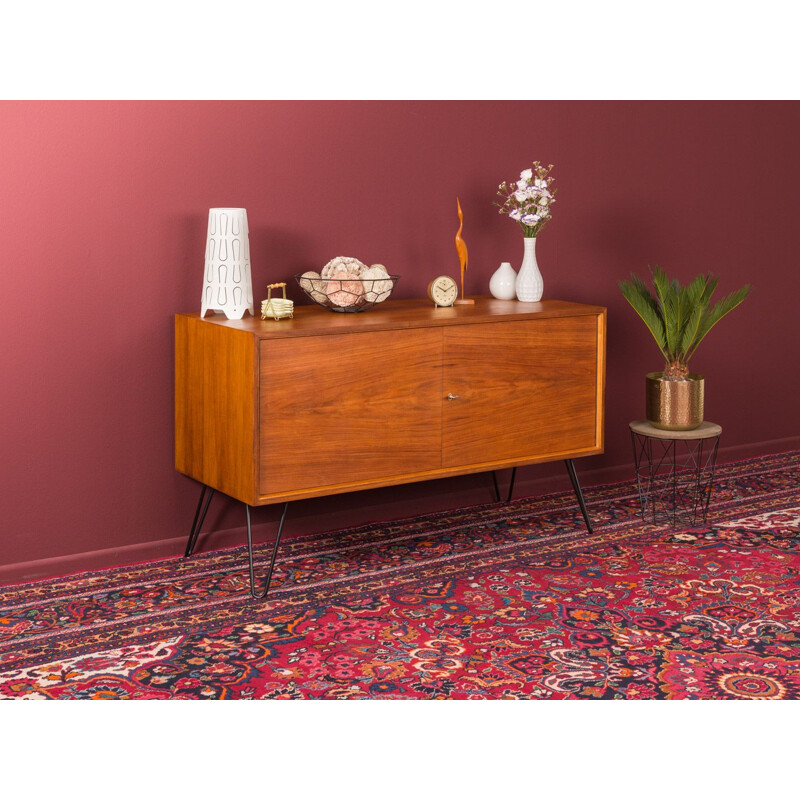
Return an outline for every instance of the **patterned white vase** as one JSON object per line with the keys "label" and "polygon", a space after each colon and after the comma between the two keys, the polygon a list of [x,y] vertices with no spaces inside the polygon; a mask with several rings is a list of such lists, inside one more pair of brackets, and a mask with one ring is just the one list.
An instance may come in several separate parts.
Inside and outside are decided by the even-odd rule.
{"label": "patterned white vase", "polygon": [[543,292],[543,280],[537,264],[535,252],[536,237],[524,237],[524,254],[523,261],[516,279],[516,295],[518,300],[524,302],[537,302],[541,299]]}
{"label": "patterned white vase", "polygon": [[209,212],[208,230],[205,261],[205,277],[201,305],[201,318],[209,311],[221,311],[229,319],[241,319],[246,311],[254,315],[249,243],[249,233],[246,210],[242,208],[211,208]]}

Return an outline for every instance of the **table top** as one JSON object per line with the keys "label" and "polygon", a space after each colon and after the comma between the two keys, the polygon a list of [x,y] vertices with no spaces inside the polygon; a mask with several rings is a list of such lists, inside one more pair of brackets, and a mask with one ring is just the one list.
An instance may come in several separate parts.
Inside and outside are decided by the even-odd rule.
{"label": "table top", "polygon": [[[249,332],[260,339],[371,331],[443,326],[529,319],[543,319],[568,316],[597,315],[606,312],[603,307],[557,300],[547,300],[525,303],[514,300],[500,300],[479,295],[473,304],[436,308],[431,301],[420,299],[389,299],[385,302],[362,313],[336,313],[317,305],[294,306],[294,319],[261,320],[259,315],[231,321],[222,313],[215,313],[203,320],[207,323]],[[194,312],[178,316],[199,318],[201,314]]]}
{"label": "table top", "polygon": [[680,440],[693,440],[700,439],[711,438],[721,435],[722,429],[720,425],[706,421],[702,422],[699,427],[692,430],[665,430],[657,428],[645,420],[637,420],[629,424],[632,431],[645,436],[661,439]]}

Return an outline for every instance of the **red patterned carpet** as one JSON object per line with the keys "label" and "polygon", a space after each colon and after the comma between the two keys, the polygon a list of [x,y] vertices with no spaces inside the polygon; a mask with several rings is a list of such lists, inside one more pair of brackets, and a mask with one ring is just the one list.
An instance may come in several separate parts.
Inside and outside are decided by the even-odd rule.
{"label": "red patterned carpet", "polygon": [[723,465],[719,469],[706,526],[677,530],[642,523],[633,482],[588,488],[585,492],[596,533],[588,535],[572,492],[488,505],[289,540],[282,545],[269,601],[250,601],[244,547],[2,588],[0,592],[0,698],[457,698],[725,698],[800,698],[800,552],[800,451]]}

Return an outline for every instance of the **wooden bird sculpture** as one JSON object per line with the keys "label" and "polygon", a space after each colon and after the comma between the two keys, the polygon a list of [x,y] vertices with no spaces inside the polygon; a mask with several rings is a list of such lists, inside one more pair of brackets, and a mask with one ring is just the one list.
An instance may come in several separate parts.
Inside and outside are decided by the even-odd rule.
{"label": "wooden bird sculpture", "polygon": [[460,223],[455,236],[455,244],[460,264],[461,292],[461,299],[456,303],[463,304],[471,304],[475,301],[465,299],[464,294],[464,276],[468,266],[468,249],[466,244],[461,235],[463,227],[463,213],[460,204],[460,200],[457,196],[457,211]]}

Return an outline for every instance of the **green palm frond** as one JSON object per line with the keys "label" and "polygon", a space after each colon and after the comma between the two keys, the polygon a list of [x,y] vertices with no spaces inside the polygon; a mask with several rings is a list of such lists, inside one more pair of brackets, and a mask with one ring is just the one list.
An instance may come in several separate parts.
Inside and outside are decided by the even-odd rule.
{"label": "green palm frond", "polygon": [[683,362],[688,363],[691,348],[696,339],[700,327],[707,311],[707,306],[703,304],[696,304],[691,310],[681,338],[680,348],[679,352],[681,353]]}
{"label": "green palm frond", "polygon": [[[681,295],[683,320],[677,347],[677,351],[687,360],[687,356],[692,344],[695,340],[708,305],[706,294],[711,276],[707,275],[699,275],[687,286],[683,289]],[[712,282],[716,286],[716,279]]]}
{"label": "green palm frond", "polygon": [[702,296],[702,301],[708,305],[718,283],[718,278],[709,273],[709,274],[699,277],[705,278],[705,285]]}
{"label": "green palm frond", "polygon": [[644,322],[651,333],[664,357],[667,358],[664,322],[658,305],[645,284],[637,276],[632,274],[630,282],[624,281],[619,281],[619,287],[624,297]]}
{"label": "green palm frond", "polygon": [[663,269],[657,266],[650,271],[654,292],[633,273],[630,281],[620,281],[618,285],[624,297],[642,319],[653,336],[666,362],[686,365],[700,343],[714,326],[744,300],[750,289],[749,284],[730,294],[709,310],[711,297],[719,280],[711,273],[698,275],[688,286],[681,286],[677,280],[670,280]]}
{"label": "green palm frond", "polygon": [[656,265],[655,270],[651,270],[651,279],[656,292],[656,297],[660,316],[664,326],[665,342],[665,349],[668,353],[671,349],[672,340],[670,328],[668,323],[670,302],[669,303],[670,283],[665,272]]}
{"label": "green palm frond", "polygon": [[749,293],[750,289],[750,285],[745,285],[744,287],[730,294],[721,300],[709,311],[704,315],[699,326],[699,329],[691,345],[691,349],[686,353],[686,361],[690,358],[696,350],[698,346],[713,327],[725,316],[742,303]]}

